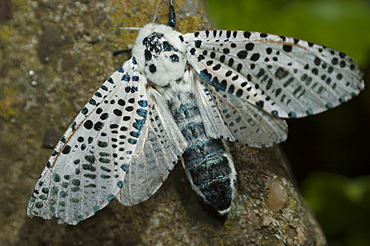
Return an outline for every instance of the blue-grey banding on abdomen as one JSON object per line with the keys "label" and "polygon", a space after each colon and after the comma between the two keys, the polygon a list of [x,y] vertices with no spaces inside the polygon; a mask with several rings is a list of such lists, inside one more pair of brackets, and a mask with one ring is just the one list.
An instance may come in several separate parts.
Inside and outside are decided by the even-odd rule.
{"label": "blue-grey banding on abdomen", "polygon": [[223,141],[219,139],[213,139],[206,136],[204,127],[194,94],[190,92],[176,94],[169,104],[171,110],[175,120],[179,126],[183,135],[189,144],[183,155],[183,164],[188,178],[191,183],[193,188],[205,201],[211,205],[221,213],[226,213],[229,209],[233,198],[233,194],[236,188],[236,182],[234,166],[231,156],[227,151]]}

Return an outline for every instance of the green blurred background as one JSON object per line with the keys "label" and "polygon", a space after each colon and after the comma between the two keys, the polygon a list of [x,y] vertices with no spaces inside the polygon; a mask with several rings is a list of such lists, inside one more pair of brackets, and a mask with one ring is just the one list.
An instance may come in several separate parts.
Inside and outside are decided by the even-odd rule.
{"label": "green blurred background", "polygon": [[[287,142],[282,145],[303,194],[315,213],[327,236],[329,245],[363,246],[370,245],[370,143],[370,95],[368,87],[361,95],[337,108],[316,116],[288,121],[289,127],[289,136]],[[230,30],[234,29],[265,32],[296,37],[337,49],[349,55],[358,62],[360,67],[365,73],[365,82],[369,81],[370,59],[370,0],[271,0],[267,1],[255,0],[206,0],[210,15],[217,28]]]}

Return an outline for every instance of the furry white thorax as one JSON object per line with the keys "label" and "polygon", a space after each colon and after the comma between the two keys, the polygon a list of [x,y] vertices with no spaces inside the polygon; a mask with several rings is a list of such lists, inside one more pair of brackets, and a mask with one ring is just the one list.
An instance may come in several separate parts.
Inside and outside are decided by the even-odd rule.
{"label": "furry white thorax", "polygon": [[[179,38],[182,34],[174,30],[168,26],[151,23],[145,26],[140,30],[133,49],[132,53],[136,60],[137,61],[138,69],[147,79],[159,89],[161,87],[170,86],[183,80],[186,66],[186,48]],[[145,44],[145,40],[149,41]],[[163,44],[167,43],[167,47]]]}

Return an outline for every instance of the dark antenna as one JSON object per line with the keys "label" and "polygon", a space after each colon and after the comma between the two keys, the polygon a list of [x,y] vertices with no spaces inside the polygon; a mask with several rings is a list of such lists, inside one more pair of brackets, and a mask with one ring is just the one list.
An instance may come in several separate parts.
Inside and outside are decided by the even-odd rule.
{"label": "dark antenna", "polygon": [[120,50],[112,51],[112,55],[115,56],[116,56],[123,53],[128,53],[132,51],[132,49],[127,49],[123,50]]}
{"label": "dark antenna", "polygon": [[[169,0],[169,9],[170,13],[169,14],[169,21],[168,26],[174,28],[176,24],[176,18],[174,6],[173,0]],[[124,50],[120,50],[114,51],[112,52],[113,56],[116,56],[123,53],[127,53],[132,51],[131,49],[128,49]],[[141,28],[118,28],[121,29],[138,30]],[[153,22],[157,18],[157,14],[158,8],[155,14]],[[162,1],[161,2],[162,4]]]}
{"label": "dark antenna", "polygon": [[169,21],[168,26],[172,27],[173,28],[175,27],[176,23],[176,18],[175,11],[174,7],[173,0],[170,0],[169,2],[170,6]]}

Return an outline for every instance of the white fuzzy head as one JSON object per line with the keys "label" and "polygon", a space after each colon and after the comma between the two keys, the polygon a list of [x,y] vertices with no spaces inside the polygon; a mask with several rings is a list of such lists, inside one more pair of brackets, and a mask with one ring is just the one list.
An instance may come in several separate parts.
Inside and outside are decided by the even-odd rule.
{"label": "white fuzzy head", "polygon": [[135,42],[132,53],[137,62],[138,68],[143,75],[145,75],[147,79],[157,86],[162,87],[169,85],[171,83],[182,80],[184,73],[186,64],[185,53],[185,47],[180,38],[181,34],[168,26],[156,24],[148,24],[141,29]]}

